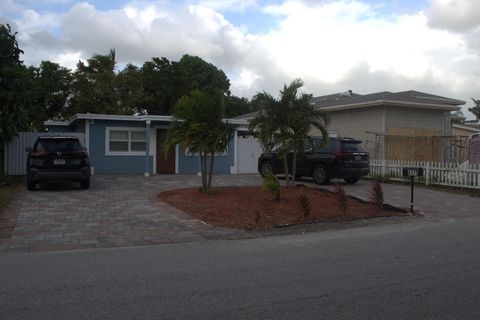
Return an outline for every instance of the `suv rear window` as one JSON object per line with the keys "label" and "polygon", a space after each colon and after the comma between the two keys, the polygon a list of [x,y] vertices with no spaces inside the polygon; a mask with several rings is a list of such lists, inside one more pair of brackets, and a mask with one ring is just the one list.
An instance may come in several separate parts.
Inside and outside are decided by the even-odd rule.
{"label": "suv rear window", "polygon": [[62,152],[71,152],[82,151],[81,146],[78,140],[71,139],[59,140],[55,140],[40,140],[36,147],[36,151],[51,153]]}
{"label": "suv rear window", "polygon": [[342,151],[345,152],[366,152],[366,151],[361,142],[343,142],[341,143],[342,147]]}

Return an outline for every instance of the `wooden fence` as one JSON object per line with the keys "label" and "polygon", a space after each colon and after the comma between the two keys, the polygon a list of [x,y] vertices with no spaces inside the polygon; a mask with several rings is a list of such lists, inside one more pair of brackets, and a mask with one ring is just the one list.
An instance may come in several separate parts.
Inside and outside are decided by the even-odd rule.
{"label": "wooden fence", "polygon": [[423,167],[425,176],[416,178],[416,182],[424,183],[426,186],[433,185],[437,185],[476,189],[480,189],[480,164],[471,164],[467,162],[460,164],[422,161],[409,161],[387,160],[370,160],[370,177],[376,177],[393,180],[408,181],[409,177],[402,177],[402,167]]}

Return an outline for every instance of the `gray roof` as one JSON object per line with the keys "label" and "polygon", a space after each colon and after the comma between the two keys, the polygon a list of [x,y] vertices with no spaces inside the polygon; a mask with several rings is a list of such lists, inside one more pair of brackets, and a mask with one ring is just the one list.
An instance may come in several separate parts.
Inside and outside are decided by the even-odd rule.
{"label": "gray roof", "polygon": [[[312,98],[311,103],[317,107],[331,109],[337,107],[347,106],[356,107],[368,107],[370,102],[373,105],[378,105],[392,103],[398,103],[404,106],[421,107],[434,108],[441,108],[447,110],[458,110],[460,105],[463,105],[467,102],[460,100],[439,96],[412,90],[408,91],[396,92],[387,91],[362,95],[350,91],[316,97]],[[253,112],[235,117],[234,119],[249,119],[255,117],[257,113]]]}
{"label": "gray roof", "polygon": [[410,91],[392,92],[387,91],[363,95],[349,92],[333,94],[324,96],[314,97],[311,102],[320,108],[325,107],[330,107],[379,101],[391,101],[416,104],[431,105],[457,106],[465,104],[465,101],[439,96],[411,90]]}

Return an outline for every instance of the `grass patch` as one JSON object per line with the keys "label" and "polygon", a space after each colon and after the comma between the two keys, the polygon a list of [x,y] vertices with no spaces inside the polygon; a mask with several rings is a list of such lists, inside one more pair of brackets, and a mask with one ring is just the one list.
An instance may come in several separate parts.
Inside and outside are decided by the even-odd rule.
{"label": "grass patch", "polygon": [[11,177],[7,177],[5,182],[0,182],[0,220],[3,219],[3,215],[4,211],[10,202],[16,192],[20,191],[19,190],[23,185],[23,178]]}

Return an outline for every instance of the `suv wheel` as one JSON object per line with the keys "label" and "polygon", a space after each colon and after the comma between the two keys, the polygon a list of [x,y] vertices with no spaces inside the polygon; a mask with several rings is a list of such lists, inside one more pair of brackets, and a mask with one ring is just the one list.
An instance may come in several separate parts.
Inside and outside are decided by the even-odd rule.
{"label": "suv wheel", "polygon": [[260,172],[262,177],[266,177],[267,176],[271,173],[273,173],[273,168],[271,163],[267,161],[261,163]]}
{"label": "suv wheel", "polygon": [[27,190],[32,191],[36,190],[36,184],[29,181],[27,181]]}
{"label": "suv wheel", "polygon": [[313,167],[312,175],[314,182],[321,185],[330,183],[329,182],[329,179],[327,170],[325,166],[323,165],[317,165]]}
{"label": "suv wheel", "polygon": [[90,186],[90,180],[83,180],[85,181],[81,181],[81,188],[84,189],[88,189]]}
{"label": "suv wheel", "polygon": [[346,177],[348,178],[344,178],[345,182],[348,184],[353,184],[357,182],[360,178],[358,177]]}

